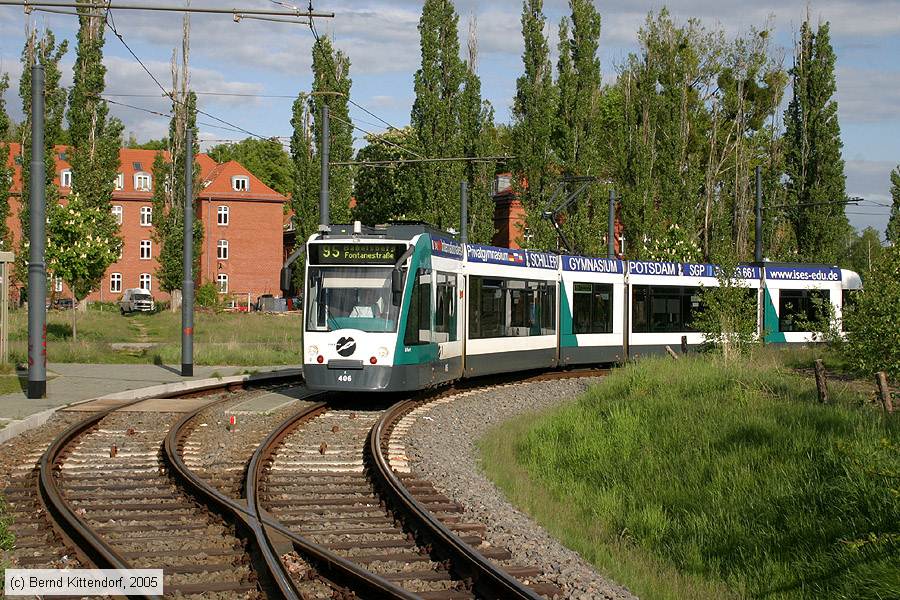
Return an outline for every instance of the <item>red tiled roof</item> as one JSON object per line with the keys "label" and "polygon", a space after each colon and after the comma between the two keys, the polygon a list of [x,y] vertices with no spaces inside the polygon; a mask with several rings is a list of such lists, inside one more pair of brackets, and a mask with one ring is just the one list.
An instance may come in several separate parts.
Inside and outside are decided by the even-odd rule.
{"label": "red tiled roof", "polygon": [[[267,186],[239,163],[232,161],[219,165],[208,154],[200,153],[196,158],[201,174],[203,185],[200,195],[206,197],[279,201],[283,202],[287,199]],[[161,151],[125,148],[120,150],[120,171],[125,179],[123,189],[114,191],[114,197],[128,197],[138,199],[150,199],[153,193],[135,189],[134,174],[143,172],[152,174],[152,168],[156,155]],[[21,165],[15,162],[16,157],[21,155],[21,144],[11,142],[7,164],[14,169],[14,174],[11,193],[20,195],[22,190],[21,173]],[[54,183],[59,186],[59,173],[71,167],[64,158],[68,148],[64,146],[55,146],[56,172]],[[231,178],[236,175],[248,177],[250,184],[247,191],[234,191]],[[69,193],[69,188],[61,188],[60,193],[64,196]],[[169,160],[169,153],[161,150],[164,160]]]}

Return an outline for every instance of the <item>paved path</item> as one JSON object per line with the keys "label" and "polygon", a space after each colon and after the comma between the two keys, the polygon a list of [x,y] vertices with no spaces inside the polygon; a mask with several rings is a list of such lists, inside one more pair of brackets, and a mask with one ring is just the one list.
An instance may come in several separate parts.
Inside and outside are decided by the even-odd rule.
{"label": "paved path", "polygon": [[[193,378],[183,378],[180,374],[180,367],[148,364],[101,364],[49,363],[48,368],[47,397],[40,399],[27,399],[23,391],[0,396],[0,427],[6,422],[24,419],[30,415],[72,403],[113,393],[167,383],[256,372],[291,369],[297,366],[271,366],[249,367],[223,366],[195,366]],[[24,384],[26,379],[19,379]]]}

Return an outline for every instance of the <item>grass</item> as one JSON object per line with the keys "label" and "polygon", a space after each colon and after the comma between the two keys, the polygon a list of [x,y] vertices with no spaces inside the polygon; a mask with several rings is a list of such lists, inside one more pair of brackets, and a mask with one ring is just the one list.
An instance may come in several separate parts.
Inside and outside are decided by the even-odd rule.
{"label": "grass", "polygon": [[484,469],[514,502],[597,567],[644,598],[896,598],[900,589],[900,505],[897,488],[900,475],[900,419],[886,417],[866,404],[866,397],[840,381],[830,384],[835,405],[818,405],[813,382],[784,368],[775,354],[767,353],[754,360],[724,365],[715,358],[651,359],[620,369],[577,401],[547,415],[527,415],[504,425],[480,442]]}
{"label": "grass", "polygon": [[[78,341],[72,341],[71,314],[67,311],[49,311],[47,322],[47,343],[48,359],[53,362],[171,364],[180,362],[181,312],[166,311],[154,314],[137,314],[122,316],[117,312],[89,310],[78,314]],[[294,364],[299,362],[302,336],[302,318],[298,314],[230,313],[199,312],[195,312],[194,342],[194,362],[199,365],[265,365]],[[10,351],[12,360],[24,363],[27,353],[27,311],[19,310],[10,313]],[[149,348],[114,349],[110,344],[135,342],[155,344]]]}

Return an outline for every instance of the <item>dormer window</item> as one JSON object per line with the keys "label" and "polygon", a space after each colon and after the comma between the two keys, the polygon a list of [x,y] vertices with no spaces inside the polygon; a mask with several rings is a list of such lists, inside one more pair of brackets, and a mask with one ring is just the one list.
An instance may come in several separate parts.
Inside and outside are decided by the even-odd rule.
{"label": "dormer window", "polygon": [[231,180],[232,182],[232,187],[234,191],[243,192],[249,191],[249,177],[245,176],[232,176]]}
{"label": "dormer window", "polygon": [[118,173],[114,180],[114,191],[122,191],[124,188],[124,173]]}
{"label": "dormer window", "polygon": [[139,172],[134,174],[134,183],[135,191],[139,191],[148,192],[152,191],[152,178],[151,174],[144,172]]}
{"label": "dormer window", "polygon": [[60,172],[60,186],[63,188],[72,188],[72,173],[71,169],[67,169]]}

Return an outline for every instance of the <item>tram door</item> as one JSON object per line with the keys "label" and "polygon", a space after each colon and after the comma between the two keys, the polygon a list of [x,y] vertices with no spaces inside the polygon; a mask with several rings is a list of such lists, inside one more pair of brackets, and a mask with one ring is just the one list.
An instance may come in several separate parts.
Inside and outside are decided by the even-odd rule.
{"label": "tram door", "polygon": [[457,378],[461,375],[462,362],[461,349],[459,303],[457,299],[459,287],[457,274],[434,271],[435,286],[434,335],[433,340],[437,343],[438,351],[434,365],[435,383]]}

